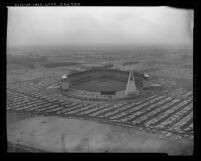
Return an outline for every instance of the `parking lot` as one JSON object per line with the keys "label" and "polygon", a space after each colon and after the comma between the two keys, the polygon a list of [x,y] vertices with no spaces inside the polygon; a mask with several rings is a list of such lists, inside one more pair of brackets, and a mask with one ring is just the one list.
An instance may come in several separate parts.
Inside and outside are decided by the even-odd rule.
{"label": "parking lot", "polygon": [[178,89],[169,93],[161,95],[153,95],[137,101],[122,102],[112,103],[102,103],[88,102],[90,103],[82,102],[78,102],[69,100],[55,99],[40,93],[39,90],[45,85],[53,82],[50,80],[47,84],[43,83],[37,84],[29,83],[29,82],[7,86],[7,110],[16,111],[23,113],[27,113],[41,115],[46,115],[66,117],[77,117],[90,119],[97,119],[102,120],[105,122],[129,126],[133,127],[136,126],[141,127],[145,129],[155,129],[164,131],[168,131],[174,133],[184,133],[190,136],[193,132],[193,105],[192,92],[182,89]]}

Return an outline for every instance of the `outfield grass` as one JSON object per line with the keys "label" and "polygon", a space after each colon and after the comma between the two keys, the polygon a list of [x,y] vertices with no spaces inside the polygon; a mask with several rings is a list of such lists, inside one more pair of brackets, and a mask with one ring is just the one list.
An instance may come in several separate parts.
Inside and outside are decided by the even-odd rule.
{"label": "outfield grass", "polygon": [[126,88],[126,83],[121,81],[116,80],[104,79],[96,79],[88,81],[78,84],[78,86],[77,84],[75,88],[83,90],[92,91],[98,91],[96,92],[105,91],[116,91],[125,90]]}

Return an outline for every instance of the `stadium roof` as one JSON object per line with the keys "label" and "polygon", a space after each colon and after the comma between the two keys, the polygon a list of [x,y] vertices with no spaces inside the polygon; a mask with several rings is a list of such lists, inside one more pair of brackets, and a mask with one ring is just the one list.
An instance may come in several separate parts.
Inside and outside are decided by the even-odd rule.
{"label": "stadium roof", "polygon": [[66,74],[62,76],[62,79],[67,79],[68,78],[67,74]]}

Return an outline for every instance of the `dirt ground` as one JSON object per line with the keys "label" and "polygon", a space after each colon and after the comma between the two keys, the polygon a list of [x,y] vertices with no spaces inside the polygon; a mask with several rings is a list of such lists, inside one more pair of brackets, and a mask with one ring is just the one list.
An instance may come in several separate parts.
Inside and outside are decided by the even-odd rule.
{"label": "dirt ground", "polygon": [[7,126],[8,141],[14,143],[23,145],[47,151],[54,152],[118,152],[154,152],[166,153],[170,155],[189,155],[192,153],[193,145],[191,142],[182,142],[162,139],[150,134],[138,131],[132,129],[128,130],[128,128],[105,124],[84,120],[69,119],[53,117],[37,117],[25,118],[25,119],[18,115],[18,122],[10,121]]}

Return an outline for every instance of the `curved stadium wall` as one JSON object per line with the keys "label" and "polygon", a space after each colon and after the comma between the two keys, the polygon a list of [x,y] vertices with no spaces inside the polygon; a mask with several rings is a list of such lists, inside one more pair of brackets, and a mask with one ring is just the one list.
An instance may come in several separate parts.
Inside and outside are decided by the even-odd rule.
{"label": "curved stadium wall", "polygon": [[[123,97],[125,95],[126,85],[128,80],[129,74],[129,72],[127,71],[123,71],[111,69],[92,69],[94,70],[89,70],[76,73],[69,74],[67,79],[63,80],[63,82],[66,82],[66,80],[69,84],[70,89],[74,91],[73,92],[78,94],[79,95],[84,95],[94,97],[100,97],[100,95],[115,95],[119,97]],[[125,90],[120,89],[120,90],[105,91],[101,91],[101,89],[98,91],[92,91],[84,89],[77,88],[77,85],[81,84],[88,81],[95,80],[93,79],[102,80],[108,80],[108,79],[112,80],[116,80],[124,83],[125,85]],[[140,88],[144,85],[143,81],[146,80],[148,79],[144,77],[144,74],[137,72],[134,71],[135,82],[137,87]]]}

